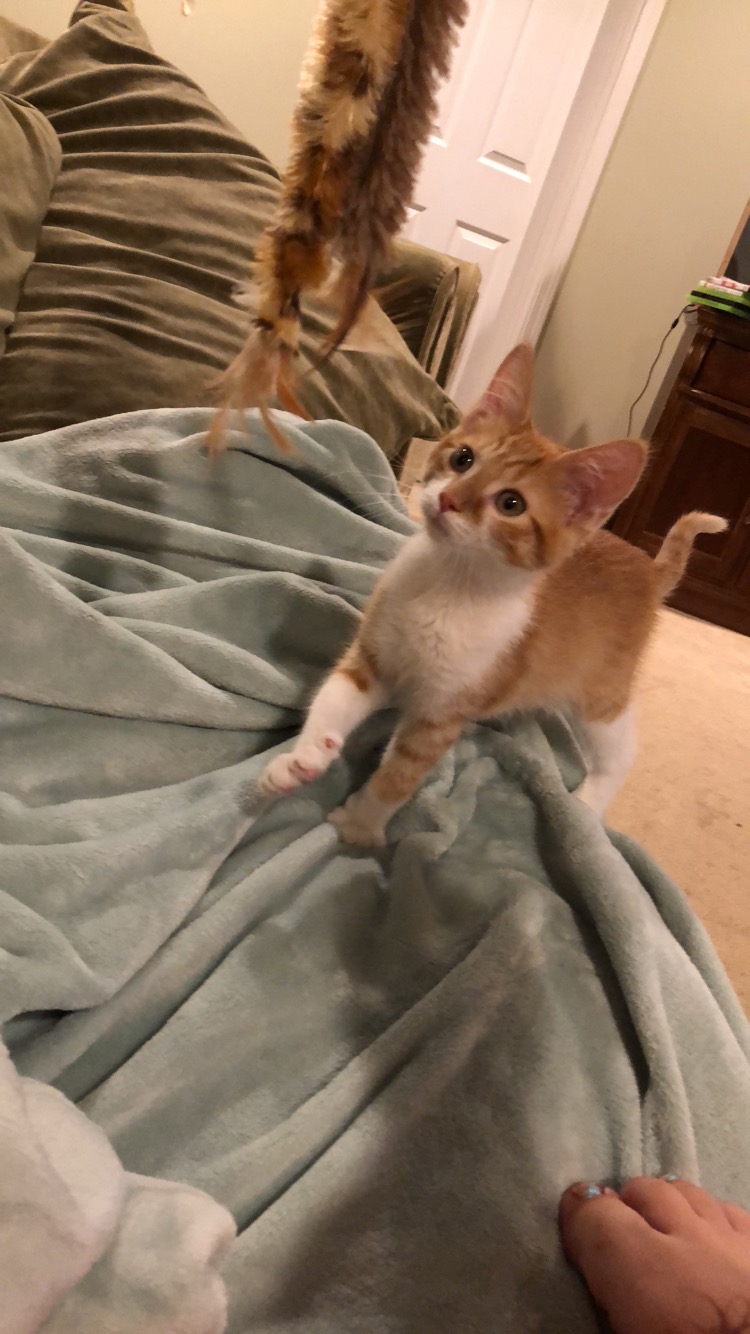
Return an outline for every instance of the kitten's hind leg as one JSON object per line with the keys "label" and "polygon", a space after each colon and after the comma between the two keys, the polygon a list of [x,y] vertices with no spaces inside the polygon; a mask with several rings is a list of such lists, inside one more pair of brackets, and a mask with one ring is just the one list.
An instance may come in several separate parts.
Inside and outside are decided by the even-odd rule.
{"label": "kitten's hind leg", "polygon": [[606,721],[587,718],[584,713],[577,712],[588,766],[588,775],[575,794],[598,814],[603,817],[609,804],[619,789],[635,757],[636,739],[632,707],[628,704],[622,711]]}
{"label": "kitten's hind leg", "polygon": [[259,780],[260,791],[267,795],[280,795],[288,793],[320,776],[330,765],[342,749],[346,737],[362,722],[386,702],[386,691],[360,653],[355,643],[324,682],[313,700],[305,723],[291,751],[275,757],[267,766]]}

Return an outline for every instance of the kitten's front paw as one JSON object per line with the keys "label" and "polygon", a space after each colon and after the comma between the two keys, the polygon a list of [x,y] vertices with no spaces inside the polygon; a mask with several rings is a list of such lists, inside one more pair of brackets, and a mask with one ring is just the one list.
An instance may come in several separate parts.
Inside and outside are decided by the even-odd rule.
{"label": "kitten's front paw", "polygon": [[273,796],[289,794],[301,786],[315,780],[326,770],[341,751],[343,741],[339,734],[330,733],[321,738],[319,742],[298,744],[293,751],[276,756],[266,767],[259,779],[259,789],[265,795]]}
{"label": "kitten's front paw", "polygon": [[360,847],[382,847],[386,845],[385,827],[382,821],[363,799],[360,793],[355,793],[344,805],[331,813],[327,819],[336,827],[340,840],[348,845]]}

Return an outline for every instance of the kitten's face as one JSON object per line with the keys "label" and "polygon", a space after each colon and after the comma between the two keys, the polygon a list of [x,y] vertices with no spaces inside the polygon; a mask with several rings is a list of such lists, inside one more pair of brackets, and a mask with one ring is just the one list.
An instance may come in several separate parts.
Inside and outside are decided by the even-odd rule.
{"label": "kitten's face", "polygon": [[428,532],[436,540],[460,547],[496,552],[509,564],[527,570],[541,570],[570,552],[577,536],[565,522],[566,501],[561,485],[557,485],[553,465],[564,452],[530,428],[514,432],[497,420],[466,430],[459,427],[436,446],[425,473],[421,504]]}
{"label": "kitten's face", "polygon": [[421,503],[427,529],[432,539],[466,550],[496,554],[507,564],[530,572],[554,566],[602,524],[634,487],[645,465],[646,447],[642,441],[625,439],[574,451],[556,445],[533,429],[530,418],[533,353],[523,344],[508,354],[484,395],[456,429],[437,444],[430,458],[424,479]]}

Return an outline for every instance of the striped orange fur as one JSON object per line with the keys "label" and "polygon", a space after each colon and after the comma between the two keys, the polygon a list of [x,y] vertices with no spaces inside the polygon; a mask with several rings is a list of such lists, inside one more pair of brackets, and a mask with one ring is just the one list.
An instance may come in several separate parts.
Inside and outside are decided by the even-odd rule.
{"label": "striped orange fur", "polygon": [[382,843],[389,820],[459,736],[465,723],[521,710],[566,708],[576,714],[590,768],[577,796],[601,815],[632,760],[634,744],[630,706],[636,672],[663,599],[681,577],[697,533],[719,534],[726,522],[712,515],[690,514],[677,521],[654,560],[601,527],[636,484],[648,453],[643,441],[624,439],[577,451],[567,450],[538,433],[529,418],[533,362],[531,350],[522,345],[505,360],[482,399],[431,453],[422,492],[424,525],[386,569],[367,606],[356,639],[318,693],[293,752],[275,757],[261,780],[265,792],[283,792],[324,772],[358,722],[388,702],[396,702],[401,718],[380,765],[370,781],[331,817],[345,842]]}

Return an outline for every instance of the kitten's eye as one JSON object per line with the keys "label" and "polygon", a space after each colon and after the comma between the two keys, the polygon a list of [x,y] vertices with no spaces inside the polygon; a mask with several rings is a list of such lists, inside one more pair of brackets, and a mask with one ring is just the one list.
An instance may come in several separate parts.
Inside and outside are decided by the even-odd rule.
{"label": "kitten's eye", "polygon": [[472,466],[475,460],[474,451],[468,446],[464,445],[456,449],[450,456],[449,461],[449,465],[454,472],[459,473],[467,472]]}
{"label": "kitten's eye", "polygon": [[497,494],[494,501],[496,508],[500,514],[515,517],[522,514],[526,511],[527,507],[525,500],[516,490],[506,489]]}

